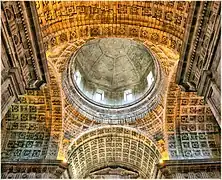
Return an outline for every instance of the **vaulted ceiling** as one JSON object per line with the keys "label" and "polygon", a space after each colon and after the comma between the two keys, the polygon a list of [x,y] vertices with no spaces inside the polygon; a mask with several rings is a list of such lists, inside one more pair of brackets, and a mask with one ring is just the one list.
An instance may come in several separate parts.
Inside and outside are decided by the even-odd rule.
{"label": "vaulted ceiling", "polygon": [[[106,1],[74,1],[70,2],[50,1],[35,2],[49,69],[50,81],[42,90],[27,90],[25,95],[21,96],[18,102],[14,103],[5,118],[3,126],[4,133],[9,137],[3,149],[3,158],[28,159],[29,155],[25,156],[22,152],[30,150],[27,142],[19,148],[14,139],[20,137],[21,142],[32,131],[36,130],[43,135],[32,133],[27,139],[33,144],[42,143],[35,148],[36,154],[32,159],[45,158],[51,159],[56,158],[61,159],[68,158],[76,172],[76,177],[85,177],[97,168],[92,169],[95,162],[98,169],[104,166],[103,161],[109,160],[110,165],[116,164],[114,158],[122,160],[118,164],[132,168],[136,168],[142,177],[149,177],[147,164],[157,163],[160,157],[164,159],[197,158],[219,156],[219,134],[218,127],[208,105],[203,103],[203,98],[191,93],[182,92],[174,82],[176,68],[183,46],[183,41],[185,37],[187,24],[190,24],[190,18],[195,2],[174,2]],[[161,92],[152,111],[148,111],[141,116],[131,116],[132,121],[121,122],[117,125],[108,125],[89,118],[72,105],[63,91],[62,84],[63,79],[62,74],[67,67],[67,63],[71,56],[90,39],[117,37],[132,39],[139,41],[149,49],[160,65],[163,76]],[[155,158],[146,159],[146,153],[154,157],[149,149],[156,150]],[[116,133],[116,137],[112,138],[112,132]],[[88,174],[81,174],[82,169]],[[71,157],[70,151],[76,155]],[[201,143],[196,142],[202,138]],[[12,148],[17,148],[15,153]],[[142,151],[139,145],[143,146]],[[192,139],[192,143],[188,141]]]}
{"label": "vaulted ceiling", "polygon": [[74,39],[94,37],[102,36],[106,37],[115,36],[132,37],[154,41],[156,43],[163,44],[171,48],[180,52],[182,41],[184,37],[186,24],[189,24],[189,13],[192,9],[192,2],[146,2],[134,1],[130,2],[118,1],[93,1],[89,2],[85,1],[74,1],[72,2],[36,2],[37,11],[39,16],[44,41],[46,48],[49,48],[59,44],[65,41],[70,41]]}

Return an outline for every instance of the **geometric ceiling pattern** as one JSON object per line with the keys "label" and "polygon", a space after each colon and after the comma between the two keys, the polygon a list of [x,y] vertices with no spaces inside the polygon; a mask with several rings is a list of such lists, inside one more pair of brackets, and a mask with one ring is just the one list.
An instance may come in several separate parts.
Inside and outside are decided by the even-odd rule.
{"label": "geometric ceiling pattern", "polygon": [[152,57],[149,53],[141,43],[137,43],[133,41],[128,39],[114,38],[103,38],[101,39],[95,39],[89,41],[81,47],[72,59],[72,61],[75,61],[75,66],[80,72],[86,82],[90,82],[96,85],[100,89],[108,89],[114,93],[114,91],[119,91],[123,87],[128,88],[132,85],[142,83],[144,73],[147,73],[146,76],[148,75],[147,69],[154,69],[153,73],[156,73],[153,66]]}
{"label": "geometric ceiling pattern", "polygon": [[95,127],[91,129],[84,133],[81,133],[79,137],[73,141],[69,148],[67,155],[68,160],[72,169],[73,177],[76,178],[83,178],[88,176],[90,172],[110,166],[116,166],[128,168],[135,171],[139,174],[139,178],[151,178],[155,169],[155,165],[159,160],[161,156],[157,147],[146,136],[140,132],[132,128],[121,126],[109,125],[107,126],[99,127]]}
{"label": "geometric ceiling pattern", "polygon": [[180,52],[183,38],[184,38],[186,24],[189,23],[188,15],[190,10],[192,9],[192,2],[144,2],[134,1],[130,2],[112,1],[95,1],[87,2],[83,1],[61,2],[45,2],[36,2],[37,14],[38,12],[40,26],[42,30],[43,39],[46,49],[50,48],[66,41],[70,41],[74,39],[83,38],[96,37],[101,36],[105,37],[116,36],[114,37],[121,36],[150,40],[159,44],[162,44],[170,48]]}
{"label": "geometric ceiling pattern", "polygon": [[[58,158],[64,158],[64,153],[67,159],[72,163],[76,173],[76,177],[84,177],[88,175],[77,173],[86,167],[88,174],[95,171],[92,167],[98,167],[103,166],[102,161],[107,162],[107,158],[110,157],[110,166],[118,164],[121,168],[121,166],[136,170],[141,177],[151,177],[153,173],[146,174],[153,171],[146,169],[154,167],[151,164],[158,162],[161,157],[173,159],[194,158],[207,158],[220,156],[220,135],[219,128],[208,106],[203,104],[203,98],[195,96],[195,93],[189,93],[181,92],[179,88],[174,82],[174,76],[172,77],[167,96],[167,106],[165,118],[165,126],[163,116],[161,120],[160,132],[165,132],[165,135],[156,141],[152,136],[151,132],[155,132],[154,128],[157,128],[155,120],[152,129],[140,128],[147,123],[145,119],[141,122],[140,120],[118,127],[125,129],[132,129],[129,134],[130,141],[120,135],[119,139],[117,133],[118,126],[104,126],[92,121],[84,119],[79,119],[78,125],[75,120],[78,115],[74,117],[73,124],[67,124],[65,119],[63,119],[63,127],[64,137],[62,141],[59,137],[61,136],[62,124],[60,117],[61,111],[61,106],[59,88],[55,76],[50,75],[51,78],[50,91],[46,89],[39,91],[27,91],[26,95],[20,97],[18,102],[14,103],[3,122],[3,137],[8,137],[3,139],[2,144],[3,148],[2,155],[3,160],[16,159],[20,160],[31,159],[42,159],[47,158],[52,159],[57,156],[57,151],[60,150]],[[149,143],[155,143],[154,147],[160,152],[157,159],[150,161],[150,159],[138,160],[134,159],[135,153],[140,158],[150,157],[145,151],[150,152],[142,148],[144,145],[133,138],[134,131],[138,131],[143,134],[145,138],[150,138]],[[73,139],[67,140],[67,128],[72,126],[76,126],[76,133]],[[117,156],[123,159],[124,157],[124,151],[128,156],[124,158],[130,164],[113,161]],[[77,154],[72,156],[66,151],[71,149]],[[105,133],[104,137],[97,138],[93,137],[98,135],[102,132]],[[86,142],[83,147],[83,152],[78,144]],[[47,103],[52,103],[52,109],[47,107]],[[164,110],[162,106],[159,112],[163,115]],[[123,145],[118,148],[118,143],[123,143]],[[140,155],[138,154],[141,150],[145,152]],[[180,111],[175,110],[179,105]],[[63,108],[67,110],[70,105],[65,104],[69,106]],[[50,68],[51,75],[53,74],[52,68]],[[67,113],[62,115],[67,118]],[[74,143],[77,146],[69,146]],[[133,146],[140,149],[135,150]],[[139,141],[144,138],[139,137]],[[92,138],[88,142],[87,138]],[[162,140],[166,140],[166,145]],[[116,135],[115,139],[112,134]],[[124,147],[126,142],[126,150]],[[127,159],[131,157],[133,160]],[[148,162],[150,165],[146,167]],[[150,113],[155,113],[155,110]],[[109,140],[110,136],[112,140]]]}
{"label": "geometric ceiling pattern", "polygon": [[[103,125],[85,118],[80,114],[65,100],[65,105],[61,101],[61,95],[59,91],[60,87],[55,76],[55,72],[49,65],[51,82],[49,87],[39,91],[29,91],[23,96],[21,96],[18,102],[13,104],[2,123],[2,131],[4,139],[2,145],[4,148],[2,152],[2,159],[42,159],[47,158],[52,159],[56,157],[58,150],[62,151],[58,158],[64,158],[64,154],[67,154],[68,146],[79,136],[89,129],[93,128],[97,129],[99,127],[103,128]],[[124,128],[130,127],[141,131],[148,138],[155,143],[163,158],[175,159],[192,158],[207,158],[220,156],[220,135],[219,128],[208,106],[203,103],[203,97],[198,97],[193,93],[181,92],[178,86],[174,82],[175,77],[173,74],[168,91],[166,105],[166,113],[164,116],[164,99],[157,108],[152,111],[145,117],[134,122],[125,124]],[[61,142],[61,134],[63,139]],[[62,123],[62,116],[63,118],[63,126]],[[163,140],[166,140],[165,145]],[[52,105],[47,105],[49,103]]]}
{"label": "geometric ceiling pattern", "polygon": [[15,160],[46,159],[55,159],[57,156],[59,148],[59,142],[61,141],[62,125],[62,112],[61,99],[60,88],[59,88],[55,77],[51,68],[49,66],[50,84],[40,90],[27,90],[25,94],[19,97],[19,99],[17,102],[13,103],[6,115],[2,121],[2,160]]}
{"label": "geometric ceiling pattern", "polygon": [[[64,134],[63,145],[63,149],[60,151],[66,152],[69,145],[72,141],[79,133],[101,123],[99,123],[91,119],[87,118],[71,105],[65,98],[62,104],[63,104],[63,130]],[[155,109],[143,116],[125,124],[139,129],[143,131],[152,139],[157,143],[161,138],[163,141],[163,126],[164,104],[165,92],[161,93],[159,102]],[[67,62],[73,52],[77,51],[88,39],[78,39],[71,42],[65,42],[60,45],[53,47],[47,51],[47,59],[50,65],[53,66],[58,77],[58,82],[62,83],[61,82],[61,74],[66,67]],[[145,41],[141,39],[144,45],[151,50],[155,58],[157,58],[162,70],[165,77],[165,84],[167,84],[167,79],[169,75],[179,58],[179,55],[175,51],[170,49],[163,45],[158,45],[154,43],[149,41]],[[162,149],[163,153],[166,150],[163,146],[163,142],[159,141],[162,142],[158,144]]]}
{"label": "geometric ceiling pattern", "polygon": [[221,141],[221,137],[220,128],[216,121],[216,120],[211,111],[209,105],[205,104],[203,97],[197,96],[196,92],[185,92],[181,91],[179,87],[175,82],[175,72],[171,79],[170,83],[168,87],[166,104],[165,119],[165,129],[166,141],[168,145],[167,149],[168,149],[170,159],[193,159],[216,158],[220,158]]}
{"label": "geometric ceiling pattern", "polygon": [[[81,39],[77,39],[70,42],[65,42],[58,45],[49,49],[46,53],[47,59],[49,64],[55,67],[53,67],[53,68],[58,76],[58,81],[61,82],[61,73],[65,70],[67,61],[69,60],[72,54],[76,51],[89,40],[96,38],[94,37],[95,38]],[[149,49],[150,49],[155,58],[158,59],[159,62],[163,71],[167,76],[176,62],[178,61],[179,57],[179,53],[172,50],[163,45],[156,44],[153,42],[146,40],[141,39],[137,39],[131,38],[136,41],[140,41]]]}
{"label": "geometric ceiling pattern", "polygon": [[[91,127],[100,123],[93,120],[87,118],[76,109],[65,99],[63,99],[63,131],[64,133],[63,146],[59,146],[64,148],[62,151],[66,152],[66,150],[72,140],[81,132],[86,130]],[[162,126],[164,110],[164,90],[160,97],[160,101],[154,110],[143,116],[125,124],[139,129],[144,131],[148,136],[157,142],[159,140],[163,138],[163,126]],[[58,78],[57,81],[61,84],[61,74],[64,70],[66,66],[68,60],[72,54],[74,52],[80,48],[87,40],[82,39],[78,39],[71,42],[65,42],[60,45],[53,47],[47,51],[47,59],[49,63],[55,71]],[[178,60],[179,56],[176,52],[162,45],[157,45],[149,41],[145,41],[141,40],[146,47],[150,49],[153,54],[155,58],[157,58],[162,70],[166,80],[164,83],[167,83],[167,79],[175,64]],[[163,146],[161,142],[160,144],[161,148]],[[165,151],[164,147],[162,151]]]}
{"label": "geometric ceiling pattern", "polygon": [[2,145],[3,147],[1,156],[3,161],[5,160],[43,159],[46,157],[48,149],[48,145],[50,137],[50,126],[49,122],[52,115],[49,109],[49,104],[45,101],[48,89],[46,87],[44,90],[34,91],[33,90],[27,91],[26,95],[19,97],[19,101],[13,104],[7,113],[3,120],[2,127]]}
{"label": "geometric ceiling pattern", "polygon": [[[160,95],[160,99],[158,104],[152,111],[134,119],[134,117],[131,117],[135,120],[128,122],[124,122],[124,125],[128,125],[132,127],[135,127],[146,132],[147,136],[156,141],[162,139],[163,135],[163,126],[164,104],[165,90]],[[78,109],[74,108],[69,102],[69,101],[65,99],[63,105],[64,105],[63,109],[64,117],[63,121],[64,141],[64,148],[66,149],[71,141],[81,132],[101,123],[99,123],[94,120],[88,118],[81,114]],[[154,45],[155,44],[145,41],[144,45],[148,46],[151,50],[153,54],[158,60],[163,71],[165,78],[166,76],[164,83],[167,84],[167,78],[170,72],[173,68],[178,59],[178,55],[174,53],[166,47]],[[55,69],[58,68],[57,72],[64,68],[65,64],[63,67],[62,63],[65,63],[68,59],[72,53],[68,49],[78,49],[78,45],[82,43],[77,42],[70,45],[72,43],[68,43],[64,45],[59,46],[47,52],[48,56],[47,58],[51,65],[54,63]],[[56,52],[56,55],[54,57],[53,52]]]}
{"label": "geometric ceiling pattern", "polygon": [[[164,87],[164,79],[159,66],[158,61],[152,61],[152,57],[144,45],[136,43],[131,40],[119,38],[104,38],[102,39],[95,39],[89,41],[78,50],[74,56],[75,59],[71,58],[67,64],[66,69],[63,73],[63,81],[62,83],[64,92],[66,97],[73,106],[78,109],[79,112],[88,118],[100,122],[113,123],[111,124],[124,123],[127,121],[131,122],[144,116],[147,112],[152,110],[159,103],[161,91]],[[155,84],[151,86],[153,88],[148,90],[147,76],[150,71],[154,74]],[[91,102],[92,98],[95,99],[95,95],[97,92],[97,88],[103,91],[104,99],[98,102]],[[136,101],[124,101],[124,91],[130,89],[132,92],[132,99],[136,98]],[[75,74],[77,70],[78,69],[81,76],[81,80],[79,85],[74,83],[75,81],[73,74]],[[110,61],[110,57],[115,55],[119,55],[118,60],[114,58],[116,64],[113,70],[109,70],[112,66],[113,60]],[[121,45],[127,46],[121,49]],[[108,48],[105,46],[115,46]],[[79,92],[78,87],[83,93]]]}
{"label": "geometric ceiling pattern", "polygon": [[[215,158],[220,157],[220,129],[209,107],[204,101],[203,97],[198,96],[192,92],[183,92],[175,82],[175,71],[180,55],[185,32],[186,24],[191,24],[189,17],[194,2],[123,2],[94,1],[90,2],[74,1],[70,2],[50,1],[35,2],[45,48],[50,78],[50,82],[40,90],[27,90],[25,94],[19,97],[18,101],[14,102],[2,122],[2,161],[20,160],[67,159],[70,164],[73,178],[84,178],[108,171],[112,173],[115,166],[120,172],[125,172],[140,178],[152,178],[155,171],[155,165],[162,159],[192,159]],[[117,125],[108,125],[88,118],[69,102],[62,88],[63,73],[71,56],[90,39],[106,38],[109,37],[127,38],[140,42],[147,47],[158,61],[163,75],[163,84],[156,107],[140,116],[131,117],[133,121],[121,122]]]}

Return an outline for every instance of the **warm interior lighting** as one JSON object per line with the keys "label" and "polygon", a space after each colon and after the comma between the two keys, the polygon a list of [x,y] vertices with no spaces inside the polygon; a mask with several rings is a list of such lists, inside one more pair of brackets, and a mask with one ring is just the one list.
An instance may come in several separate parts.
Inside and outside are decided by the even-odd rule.
{"label": "warm interior lighting", "polygon": [[160,159],[159,162],[161,164],[163,164],[164,163],[163,159]]}
{"label": "warm interior lighting", "polygon": [[130,89],[125,91],[124,92],[124,100],[127,101],[132,101],[133,99],[132,90]]}
{"label": "warm interior lighting", "polygon": [[62,161],[63,163],[67,163],[68,162],[66,158],[65,157]]}

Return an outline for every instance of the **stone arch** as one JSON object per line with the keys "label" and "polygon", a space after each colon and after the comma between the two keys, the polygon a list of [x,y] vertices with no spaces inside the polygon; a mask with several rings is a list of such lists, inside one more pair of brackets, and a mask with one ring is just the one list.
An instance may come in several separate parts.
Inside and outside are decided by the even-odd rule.
{"label": "stone arch", "polygon": [[[84,2],[67,3],[51,2],[37,2],[36,5],[40,21],[40,26],[43,33],[43,40],[45,45],[45,49],[49,52],[54,48],[60,48],[59,56],[49,55],[47,59],[51,61],[55,66],[60,74],[65,68],[65,63],[73,51],[77,49],[89,39],[93,38],[112,37],[132,38],[145,43],[155,54],[161,61],[161,65],[167,75],[168,75],[176,61],[178,60],[184,38],[186,24],[190,21],[189,17],[193,8],[193,3],[189,2],[174,2],[170,3],[166,2],[161,3],[157,2],[130,2],[130,4],[126,4],[123,2],[112,2],[108,5],[102,2],[91,2],[87,4]],[[64,131],[65,137],[63,140],[66,149],[69,144],[78,133],[97,124],[94,120],[88,119],[78,112],[78,109],[73,109],[65,99],[63,110],[66,118],[64,119]],[[163,131],[162,123],[163,121],[164,108],[163,101],[165,95],[163,94],[161,101],[155,110],[147,114],[144,118],[140,118],[134,123],[129,124],[134,127],[138,127],[142,130],[156,135]],[[100,26],[99,25],[102,21],[101,11],[105,7],[117,13],[113,14],[111,19],[107,16],[107,20],[115,19],[115,21],[108,21]],[[153,11],[149,14],[149,9],[155,8],[161,14],[161,18],[158,20],[158,14]],[[87,21],[90,10],[94,12],[92,17],[95,17]],[[161,29],[161,27],[165,27],[164,23],[172,26],[168,29]],[[81,19],[75,19],[76,14],[82,14]],[[69,11],[68,16],[72,19],[69,24],[66,18]],[[51,12],[55,8],[61,14]],[[168,14],[164,9],[169,9],[172,13]],[[159,24],[158,28],[153,27],[158,24],[159,20],[163,24]],[[150,28],[146,23],[154,24]],[[130,21],[127,21],[128,15],[130,16]],[[164,56],[170,51],[171,51],[170,55]],[[61,15],[65,18],[61,21]],[[138,13],[136,16],[134,11]],[[155,18],[155,22],[151,20]],[[171,23],[167,23],[171,19]],[[46,16],[42,14],[47,14]]]}
{"label": "stone arch", "polygon": [[73,178],[82,178],[86,177],[93,171],[114,165],[130,169],[134,169],[138,173],[140,178],[152,178],[155,168],[156,163],[158,163],[161,157],[159,150],[155,144],[145,135],[140,131],[134,128],[117,125],[108,125],[104,126],[93,128],[83,133],[76,138],[69,147],[67,154],[67,158],[72,170]]}
{"label": "stone arch", "polygon": [[[106,3],[106,2],[99,1],[95,2],[69,2],[65,3],[55,2],[36,2],[37,12],[39,16],[40,24],[43,33],[43,37],[46,49],[50,48],[61,43],[81,38],[100,37],[128,37],[149,40],[155,43],[162,44],[179,52],[180,52],[185,32],[185,28],[190,20],[189,16],[193,8],[194,3],[190,2],[137,2],[139,1],[125,2],[118,1]],[[56,13],[52,10],[56,8]],[[81,16],[81,19],[76,17]]]}
{"label": "stone arch", "polygon": [[[62,141],[62,145],[60,145],[61,152],[66,151],[69,145],[78,134],[87,129],[98,124],[99,123],[91,119],[87,118],[76,109],[64,98],[63,109],[64,116],[63,121],[63,127],[64,137]],[[159,103],[154,110],[148,113],[143,117],[137,118],[135,122],[127,123],[124,125],[129,125],[133,127],[136,127],[141,130],[145,132],[151,136],[153,136],[152,139],[158,141],[162,138],[163,132],[163,118],[164,110],[163,112],[164,106],[163,102],[164,100],[165,94],[163,93],[160,98],[160,102]],[[71,43],[67,43],[59,45],[47,51],[47,59],[49,62],[55,69],[58,73],[60,83],[62,79],[59,73],[63,72],[66,63],[70,57],[72,53],[84,44],[88,40],[80,39],[74,41]],[[168,76],[177,61],[178,61],[179,55],[170,49],[160,45],[155,45],[154,43],[147,41],[142,41],[145,46],[151,50],[153,54],[159,62],[165,76]]]}

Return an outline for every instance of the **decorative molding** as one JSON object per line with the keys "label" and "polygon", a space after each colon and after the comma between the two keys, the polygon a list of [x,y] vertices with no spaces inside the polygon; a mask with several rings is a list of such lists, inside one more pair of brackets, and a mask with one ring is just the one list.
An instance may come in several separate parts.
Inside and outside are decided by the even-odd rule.
{"label": "decorative molding", "polygon": [[137,38],[146,40],[150,40],[156,43],[162,44],[179,52],[182,44],[188,15],[192,6],[192,2],[140,2],[134,1],[127,3],[119,1],[111,2],[97,2],[92,2],[46,2],[36,2],[37,11],[39,16],[40,25],[43,33],[43,37],[46,49],[48,49],[54,46],[65,42],[69,42],[74,39],[96,37],[126,37]]}
{"label": "decorative molding", "polygon": [[[206,94],[209,94],[209,90],[212,89],[211,85],[216,83],[217,89],[213,88],[215,92],[213,93],[218,95],[217,98],[220,99],[220,94],[221,90],[220,87],[221,73],[219,68],[221,59],[221,16],[221,2],[216,1],[206,2],[196,2],[195,7],[193,10],[192,23],[191,27],[186,33],[186,37],[184,46],[178,68],[176,81],[184,91],[191,91],[196,92],[200,96],[204,96],[206,102],[210,102],[209,98]],[[218,101],[216,106],[213,106],[211,102],[210,106],[213,113],[219,124],[221,124],[221,111],[220,109],[221,103]]]}
{"label": "decorative molding", "polygon": [[68,165],[68,164],[63,162],[59,160],[49,160],[33,161],[25,160],[27,161],[22,161],[18,162],[14,161],[6,161],[8,162],[1,161],[1,178],[4,179],[57,179],[61,178],[63,173],[67,171]]}
{"label": "decorative molding", "polygon": [[213,158],[214,159],[200,159],[180,160],[164,160],[163,163],[157,165],[157,169],[156,178],[161,179],[221,179],[221,161],[222,160]]}
{"label": "decorative molding", "polygon": [[[2,39],[2,44],[1,48],[2,52],[2,68],[3,82],[9,78],[11,82],[11,86],[14,90],[14,100],[18,99],[18,95],[21,95],[25,93],[25,89],[38,89],[47,82],[47,67],[44,46],[41,44],[42,40],[41,33],[38,29],[38,18],[36,13],[34,13],[35,9],[35,3],[23,2],[3,1],[5,2],[1,2],[2,7],[1,11]],[[3,107],[2,109],[3,116],[8,109],[7,109],[14,101],[8,101],[8,105]]]}
{"label": "decorative molding", "polygon": [[141,178],[151,178],[156,164],[161,157],[160,153],[157,146],[147,137],[142,134],[135,129],[117,125],[107,125],[107,126],[96,128],[85,133],[80,136],[72,142],[67,153],[67,157],[73,172],[74,173],[72,178],[82,178],[86,177],[93,171],[109,166],[113,166],[118,165],[127,168],[132,169],[137,172]]}

